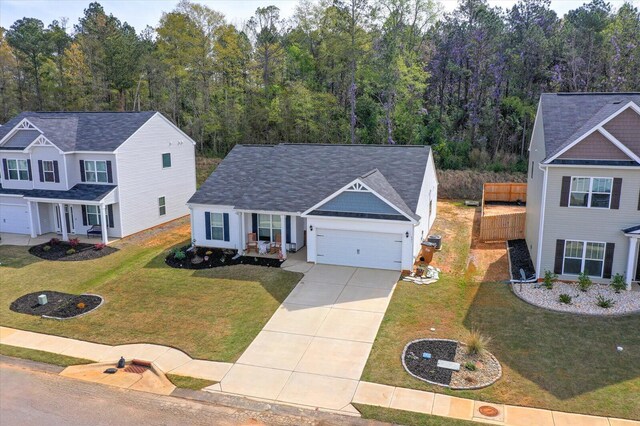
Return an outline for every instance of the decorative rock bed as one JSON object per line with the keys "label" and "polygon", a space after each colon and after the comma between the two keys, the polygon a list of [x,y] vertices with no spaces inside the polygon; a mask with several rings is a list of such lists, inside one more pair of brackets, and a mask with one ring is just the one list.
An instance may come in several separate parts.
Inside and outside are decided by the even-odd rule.
{"label": "decorative rock bed", "polygon": [[[198,247],[191,249],[191,246],[185,246],[173,251],[165,259],[166,264],[174,268],[191,269],[205,269],[242,264],[272,267],[280,267],[284,260],[270,258],[251,256],[237,256],[237,250],[232,250]],[[184,257],[180,258],[176,256],[177,253],[184,253]]]}
{"label": "decorative rock bed", "polygon": [[[10,308],[14,312],[56,319],[67,319],[79,317],[93,311],[102,305],[104,301],[101,296],[89,294],[76,295],[52,291],[41,291],[32,293],[22,296],[11,303]],[[43,305],[39,305],[38,296],[47,295],[47,303]]]}
{"label": "decorative rock bed", "polygon": [[48,242],[33,246],[28,251],[33,255],[46,260],[61,261],[79,261],[95,259],[103,257],[118,251],[116,248],[104,245],[99,242],[95,244],[80,243],[72,244],[69,242],[53,239]]}
{"label": "decorative rock bed", "polygon": [[[555,282],[552,289],[548,289],[540,284],[534,283],[512,283],[512,290],[519,297],[530,304],[550,310],[580,314],[606,316],[610,316],[640,313],[640,292],[623,290],[618,294],[608,285],[595,284],[586,292],[580,291],[578,285],[573,283]],[[606,308],[599,307],[596,303],[599,295],[613,302],[613,306]],[[571,296],[571,304],[564,304],[559,301],[560,294],[566,294]]]}
{"label": "decorative rock bed", "polygon": [[[408,343],[405,347],[402,356],[402,364],[409,374],[418,379],[429,383],[450,388],[455,390],[484,388],[496,382],[502,375],[501,366],[495,357],[486,351],[481,355],[469,355],[464,344],[453,340],[441,339],[419,339]],[[460,371],[438,367],[438,360],[452,362],[460,364]],[[468,369],[465,365],[471,365],[467,363],[473,363],[475,370]],[[423,358],[423,353],[430,353],[432,358]]]}
{"label": "decorative rock bed", "polygon": [[507,241],[507,248],[509,260],[511,279],[519,282],[522,279],[520,271],[522,269],[527,279],[535,276],[535,271],[526,240],[522,239],[515,240],[511,240]]}

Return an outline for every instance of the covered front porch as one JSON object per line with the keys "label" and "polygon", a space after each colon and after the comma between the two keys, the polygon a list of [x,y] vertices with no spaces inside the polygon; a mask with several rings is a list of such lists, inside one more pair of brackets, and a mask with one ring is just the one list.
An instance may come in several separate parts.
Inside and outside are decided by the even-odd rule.
{"label": "covered front porch", "polygon": [[295,253],[305,246],[305,234],[306,220],[302,217],[280,212],[269,212],[239,211],[240,235],[240,246],[243,254],[286,259],[289,253]]}
{"label": "covered front porch", "polygon": [[629,239],[629,246],[625,281],[627,290],[631,290],[633,282],[640,283],[640,225],[639,225],[622,230]]}
{"label": "covered front porch", "polygon": [[[27,246],[32,246],[47,243],[53,238],[60,238],[60,233],[51,232],[32,237],[28,234],[0,233],[0,245]],[[92,237],[88,237],[85,235],[71,235],[75,238],[78,238],[79,242],[90,244],[95,243],[102,240]],[[120,238],[109,237],[109,242],[112,243]]]}

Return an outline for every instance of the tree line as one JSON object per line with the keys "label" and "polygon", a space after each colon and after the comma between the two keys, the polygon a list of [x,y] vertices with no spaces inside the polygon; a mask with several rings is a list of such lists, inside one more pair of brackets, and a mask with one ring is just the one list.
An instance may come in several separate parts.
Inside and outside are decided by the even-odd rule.
{"label": "tree line", "polygon": [[159,110],[198,141],[198,149],[205,154],[224,155],[237,143],[293,143],[432,144],[440,167],[454,169],[473,167],[501,170],[526,169],[526,142],[531,133],[539,93],[562,91],[631,91],[640,89],[640,12],[629,2],[614,11],[604,0],[594,0],[559,17],[550,7],[550,0],[521,0],[509,9],[490,7],[485,0],[460,0],[454,12],[443,14],[434,0],[301,0],[292,18],[283,19],[277,6],[260,7],[244,25],[232,26],[222,14],[202,4],[182,0],[173,11],[164,13],[158,25],[139,31],[105,11],[99,3],[90,3],[76,24],[56,20],[46,26],[41,20],[26,17],[0,30],[0,122],[24,110]]}

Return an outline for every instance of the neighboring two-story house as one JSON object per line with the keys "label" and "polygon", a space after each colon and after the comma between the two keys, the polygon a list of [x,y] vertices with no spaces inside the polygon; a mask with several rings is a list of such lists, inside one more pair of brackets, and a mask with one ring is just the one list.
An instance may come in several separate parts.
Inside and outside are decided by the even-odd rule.
{"label": "neighboring two-story house", "polygon": [[538,279],[542,278],[546,270],[558,273],[560,280],[576,280],[579,273],[584,272],[595,282],[608,283],[617,272],[625,277],[628,289],[632,289],[632,283],[640,280],[640,93],[597,93],[591,94],[559,93],[542,95],[539,104],[530,147],[527,201],[526,238]]}
{"label": "neighboring two-story house", "polygon": [[33,237],[49,233],[58,233],[65,241],[73,234],[83,235],[91,228],[107,243],[109,237],[120,238],[183,216],[189,213],[186,203],[196,189],[195,172],[195,142],[159,113],[151,112],[22,112],[0,128],[0,233],[28,234]]}

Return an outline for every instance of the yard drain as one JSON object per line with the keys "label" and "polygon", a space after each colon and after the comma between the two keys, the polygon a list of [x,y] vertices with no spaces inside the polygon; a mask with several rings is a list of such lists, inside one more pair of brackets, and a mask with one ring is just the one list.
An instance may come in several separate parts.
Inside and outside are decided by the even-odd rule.
{"label": "yard drain", "polygon": [[134,359],[131,364],[125,367],[124,370],[126,372],[140,374],[142,374],[150,368],[151,364],[151,363],[146,361],[142,361]]}

